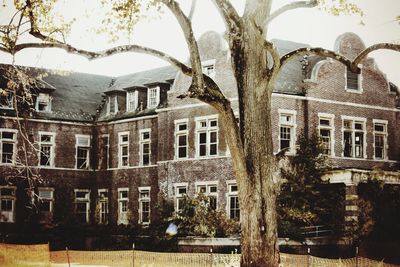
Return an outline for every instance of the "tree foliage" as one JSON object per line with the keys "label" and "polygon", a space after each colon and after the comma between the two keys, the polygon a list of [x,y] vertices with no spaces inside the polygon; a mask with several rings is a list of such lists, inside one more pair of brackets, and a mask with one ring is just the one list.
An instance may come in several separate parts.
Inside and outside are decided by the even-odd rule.
{"label": "tree foliage", "polygon": [[310,226],[323,225],[329,229],[336,230],[342,229],[343,225],[344,197],[343,187],[329,184],[329,181],[322,181],[321,177],[325,170],[329,168],[329,162],[327,156],[323,154],[324,150],[319,138],[315,132],[311,137],[301,136],[298,141],[298,147],[295,156],[289,158],[289,166],[282,171],[283,177],[286,181],[282,186],[282,191],[279,196],[279,228],[281,236],[300,239],[304,238],[302,227]]}

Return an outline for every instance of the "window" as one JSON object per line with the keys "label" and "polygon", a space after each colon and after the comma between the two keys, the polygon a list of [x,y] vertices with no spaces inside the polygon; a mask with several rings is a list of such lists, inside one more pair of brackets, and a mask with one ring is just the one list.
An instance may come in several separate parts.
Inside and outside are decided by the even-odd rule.
{"label": "window", "polygon": [[319,134],[320,140],[323,150],[323,154],[328,155],[334,155],[333,146],[334,138],[334,130],[333,123],[334,115],[328,114],[321,114],[320,112],[319,117]]}
{"label": "window", "polygon": [[13,103],[14,97],[13,99],[13,94],[11,91],[4,89],[0,89],[0,108],[3,109],[13,109]]}
{"label": "window", "polygon": [[50,112],[51,110],[51,98],[48,93],[39,93],[36,100],[36,111],[45,112]]}
{"label": "window", "polygon": [[214,210],[218,209],[217,208],[217,197],[218,199],[217,183],[215,182],[199,182],[201,183],[196,183],[196,192],[199,193],[203,194],[208,197],[208,203],[210,208]]}
{"label": "window", "polygon": [[215,60],[208,60],[203,62],[202,63],[202,69],[204,74],[212,78],[214,78],[216,73],[215,70]]}
{"label": "window", "polygon": [[39,165],[42,166],[54,166],[54,155],[55,139],[55,135],[56,134],[52,133],[39,132]]}
{"label": "window", "polygon": [[16,139],[17,130],[0,129],[0,144],[1,160],[1,164],[14,164],[15,162]]}
{"label": "window", "polygon": [[187,192],[188,184],[186,183],[179,183],[174,185],[175,187],[175,211],[177,212],[181,212],[183,207],[185,196],[187,196]]}
{"label": "window", "polygon": [[118,149],[119,159],[118,163],[119,167],[125,167],[129,165],[129,132],[125,132],[121,133],[118,133],[119,142]]}
{"label": "window", "polygon": [[5,187],[0,187],[0,222],[12,223],[15,222],[15,205],[16,197],[15,195],[16,187],[15,187],[3,186]]}
{"label": "window", "polygon": [[296,111],[288,110],[279,110],[279,144],[279,150],[288,149],[289,153],[294,153],[295,151],[295,136],[296,122],[295,118],[296,114]]}
{"label": "window", "polygon": [[109,96],[108,99],[106,109],[107,107],[106,111],[107,115],[114,114],[118,112],[118,97],[116,96]]}
{"label": "window", "polygon": [[89,169],[90,165],[90,140],[90,136],[86,135],[76,135],[76,168],[79,169]]}
{"label": "window", "polygon": [[198,157],[218,156],[218,121],[216,116],[212,116],[205,118],[196,118],[197,143],[197,149],[196,153]]}
{"label": "window", "polygon": [[104,169],[109,169],[110,167],[110,159],[109,155],[110,151],[109,136],[108,134],[103,134],[101,137],[100,142],[101,142],[100,146],[101,154],[99,166],[99,168]]}
{"label": "window", "polygon": [[137,109],[138,101],[138,91],[130,91],[128,92],[127,93],[127,110],[128,112],[132,112],[136,110]]}
{"label": "window", "polygon": [[108,224],[108,189],[98,189],[98,220],[99,224]]}
{"label": "window", "polygon": [[128,223],[128,208],[129,196],[128,198],[129,189],[127,188],[118,188],[118,224],[122,224],[127,225]]}
{"label": "window", "polygon": [[145,130],[140,130],[140,165],[145,166],[150,165],[151,146],[150,133],[151,133],[150,129],[143,129]]}
{"label": "window", "polygon": [[374,126],[374,158],[377,159],[382,160],[387,158],[387,121],[377,120],[373,120]]}
{"label": "window", "polygon": [[149,109],[152,108],[156,108],[158,106],[160,99],[160,89],[159,87],[155,87],[153,88],[149,88],[148,91],[148,101],[147,106]]}
{"label": "window", "polygon": [[360,74],[355,73],[350,70],[346,68],[346,89],[352,91],[359,91],[361,90],[360,81]]}
{"label": "window", "polygon": [[227,209],[229,218],[237,220],[241,219],[240,218],[239,200],[238,195],[238,188],[235,182],[228,181],[227,187],[228,185],[227,203],[228,207]]}
{"label": "window", "polygon": [[139,187],[139,224],[149,224],[150,222],[150,187]]}
{"label": "window", "polygon": [[90,190],[83,189],[75,189],[75,210],[76,218],[79,223],[89,223],[90,207]]}
{"label": "window", "polygon": [[185,118],[185,120],[179,120],[175,121],[175,158],[178,159],[187,158],[188,156],[188,122]]}
{"label": "window", "polygon": [[38,188],[39,206],[40,210],[43,214],[48,215],[52,213],[53,211],[54,193],[54,189],[52,188]]}
{"label": "window", "polygon": [[345,118],[343,121],[343,145],[344,149],[343,153],[344,157],[364,158],[366,157],[365,152],[365,124],[366,120],[362,118],[361,119]]}

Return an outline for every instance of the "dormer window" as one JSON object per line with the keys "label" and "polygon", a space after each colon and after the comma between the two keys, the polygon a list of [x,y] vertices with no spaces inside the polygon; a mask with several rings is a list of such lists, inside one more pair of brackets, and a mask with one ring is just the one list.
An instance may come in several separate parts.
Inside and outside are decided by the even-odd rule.
{"label": "dormer window", "polygon": [[361,91],[361,89],[360,74],[355,73],[348,69],[346,69],[346,90],[351,91]]}
{"label": "dormer window", "polygon": [[118,112],[118,101],[117,96],[110,96],[108,97],[107,106],[107,115],[112,114],[114,114]]}
{"label": "dormer window", "polygon": [[4,90],[0,90],[0,108],[3,109],[13,109],[13,94],[9,91],[7,91],[3,89]]}
{"label": "dormer window", "polygon": [[39,93],[36,100],[36,111],[43,112],[50,112],[51,110],[51,98],[48,93]]}
{"label": "dormer window", "polygon": [[202,67],[203,73],[212,78],[216,77],[215,76],[215,60],[209,60],[202,62]]}
{"label": "dormer window", "polygon": [[138,91],[129,91],[131,92],[127,92],[127,102],[126,107],[127,105],[127,110],[128,112],[132,112],[136,110],[138,105]]}
{"label": "dormer window", "polygon": [[148,103],[147,107],[150,109],[151,108],[156,108],[158,106],[160,99],[160,87],[156,86],[158,87],[149,88],[148,91]]}

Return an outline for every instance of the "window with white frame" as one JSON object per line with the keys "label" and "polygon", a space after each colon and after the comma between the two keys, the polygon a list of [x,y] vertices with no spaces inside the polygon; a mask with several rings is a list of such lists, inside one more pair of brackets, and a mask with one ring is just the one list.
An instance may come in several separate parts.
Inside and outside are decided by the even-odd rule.
{"label": "window with white frame", "polygon": [[288,149],[289,153],[293,153],[295,152],[296,132],[295,133],[296,127],[296,111],[288,110],[279,110],[279,150]]}
{"label": "window with white frame", "polygon": [[10,186],[1,186],[0,189],[0,222],[10,223],[14,223],[15,221],[15,208],[16,196],[15,191],[16,193],[16,187]]}
{"label": "window with white frame", "polygon": [[0,109],[13,109],[14,104],[13,103],[14,98],[13,97],[13,92],[9,90],[4,89],[0,89]]}
{"label": "window with white frame", "polygon": [[149,224],[150,222],[150,187],[139,187],[139,224]]}
{"label": "window with white frame", "polygon": [[90,143],[91,137],[88,135],[76,135],[76,168],[79,169],[89,169],[90,165]]}
{"label": "window with white frame", "polygon": [[187,196],[188,184],[189,183],[178,183],[174,185],[175,189],[175,211],[177,212],[181,212],[184,204],[185,197]]}
{"label": "window with white frame", "polygon": [[211,209],[216,210],[218,205],[218,197],[217,182],[200,182],[196,183],[196,191],[198,194],[202,194],[208,198],[208,204]]}
{"label": "window with white frame", "polygon": [[55,133],[39,132],[39,166],[54,166],[54,159],[55,139]]}
{"label": "window with white frame", "polygon": [[45,214],[48,215],[52,213],[54,208],[54,189],[52,188],[45,188],[39,187],[38,189],[39,205],[40,211]]}
{"label": "window with white frame", "polygon": [[361,78],[360,74],[355,73],[350,70],[351,69],[346,68],[346,89],[352,91],[360,91],[361,89],[360,76]]}
{"label": "window with white frame", "polygon": [[127,188],[118,188],[118,224],[122,224],[127,225],[128,223],[128,211],[129,193],[129,189]]}
{"label": "window with white frame", "polygon": [[0,144],[1,160],[1,164],[14,164],[15,162],[16,141],[17,130],[4,129],[0,129]]}
{"label": "window with white frame", "polygon": [[216,73],[215,70],[215,60],[206,60],[208,61],[204,61],[200,64],[202,64],[202,70],[204,74],[212,78],[214,78]]}
{"label": "window with white frame", "polygon": [[196,118],[196,137],[197,135],[196,156],[201,157],[218,156],[218,120],[216,116],[212,116],[208,117],[204,117]]}
{"label": "window with white frame", "polygon": [[75,212],[76,218],[79,223],[89,223],[90,215],[90,190],[84,189],[75,189]]}
{"label": "window with white frame", "polygon": [[121,132],[123,133],[118,133],[118,141],[119,139],[118,146],[118,153],[119,157],[118,164],[119,167],[124,167],[129,166],[129,132]]}
{"label": "window with white frame", "polygon": [[377,159],[382,160],[387,158],[387,121],[379,120],[373,120],[374,128],[374,158]]}
{"label": "window with white frame", "polygon": [[109,96],[107,102],[106,110],[107,114],[107,115],[114,114],[118,112],[118,97],[116,96]]}
{"label": "window with white frame", "polygon": [[39,93],[36,99],[36,108],[35,106],[36,111],[45,112],[50,112],[51,110],[51,98],[49,94],[47,93]]}
{"label": "window with white frame", "polygon": [[178,159],[183,159],[188,157],[188,121],[189,120],[186,119],[182,120],[176,120],[175,123],[175,158]]}
{"label": "window with white frame", "polygon": [[108,189],[98,189],[98,220],[99,224],[108,224]]}
{"label": "window with white frame", "polygon": [[150,165],[151,147],[151,130],[149,129],[142,129],[144,130],[140,130],[140,164],[141,166],[145,166]]}
{"label": "window with white frame", "polygon": [[136,90],[134,91],[129,91],[128,90],[126,100],[127,98],[127,104],[126,104],[128,113],[129,112],[132,112],[136,110],[138,105],[138,91]]}
{"label": "window with white frame", "polygon": [[160,99],[160,87],[156,86],[158,87],[149,88],[148,91],[148,99],[147,108],[155,108],[158,106]]}
{"label": "window with white frame", "polygon": [[228,189],[227,198],[227,212],[230,219],[232,219],[239,220],[240,218],[239,197],[238,199],[238,188],[236,182],[228,182],[227,185]]}
{"label": "window with white frame", "polygon": [[319,127],[318,125],[320,141],[322,146],[323,152],[323,154],[328,155],[333,155],[334,153],[333,149],[334,145],[333,146],[334,138],[334,115],[330,114],[324,114],[320,113],[319,116]]}
{"label": "window with white frame", "polygon": [[364,158],[365,156],[365,131],[366,127],[365,126],[366,120],[363,118],[347,118],[347,117],[343,119],[343,157]]}

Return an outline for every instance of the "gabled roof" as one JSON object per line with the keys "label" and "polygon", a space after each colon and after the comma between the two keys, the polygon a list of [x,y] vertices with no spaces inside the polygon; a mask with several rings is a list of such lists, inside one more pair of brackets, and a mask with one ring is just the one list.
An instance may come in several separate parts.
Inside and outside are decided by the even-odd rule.
{"label": "gabled roof", "polygon": [[127,89],[134,86],[145,86],[149,84],[152,84],[160,82],[161,83],[168,81],[172,81],[175,77],[177,73],[177,69],[171,66],[162,67],[153,69],[139,72],[118,77],[114,80],[112,85],[104,91],[105,93],[113,91],[120,91],[124,89]]}
{"label": "gabled roof", "polygon": [[[52,97],[51,108],[52,112],[38,112],[35,117],[40,118],[55,119],[75,121],[81,121],[85,122],[89,121],[93,121],[93,117],[102,101],[102,92],[110,85],[112,78],[105,76],[83,73],[77,73],[62,71],[58,71],[28,67],[19,67],[19,69],[25,73],[29,73],[33,77],[40,72],[42,77],[39,80],[37,88],[41,89],[43,88],[52,89],[51,95]],[[1,64],[0,67],[0,73],[11,67],[10,65]]]}

